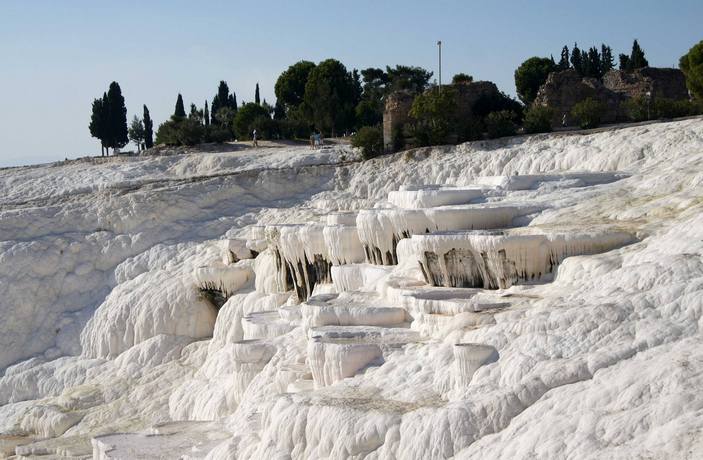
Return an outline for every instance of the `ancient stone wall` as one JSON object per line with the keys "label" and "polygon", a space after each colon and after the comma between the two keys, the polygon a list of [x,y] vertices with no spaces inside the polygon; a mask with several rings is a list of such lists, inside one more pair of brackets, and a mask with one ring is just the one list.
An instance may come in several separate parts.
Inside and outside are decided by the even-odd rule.
{"label": "ancient stone wall", "polygon": [[386,99],[383,117],[383,133],[384,149],[388,151],[392,151],[394,130],[401,128],[409,119],[409,113],[414,97],[412,94],[402,91],[391,93]]}
{"label": "ancient stone wall", "polygon": [[[393,147],[393,139],[394,131],[402,127],[410,118],[409,114],[414,98],[412,94],[405,92],[395,92],[387,97],[383,117],[383,130],[384,146],[387,151],[391,151]],[[497,87],[494,83],[487,81],[478,81],[474,82],[445,85],[442,88],[453,88],[456,93],[456,101],[459,118],[467,118],[472,116],[472,108],[479,98],[486,95],[495,94],[499,92]],[[436,91],[435,87],[427,91]]]}
{"label": "ancient stone wall", "polygon": [[612,70],[606,73],[603,78],[603,85],[610,90],[626,98],[645,97],[647,92],[651,92],[651,98],[688,99],[688,92],[686,86],[685,77],[679,69],[669,68],[654,68],[648,67],[629,72],[618,70]]}
{"label": "ancient stone wall", "polygon": [[606,109],[602,119],[603,124],[622,121],[626,118],[623,108],[623,102],[630,98],[643,97],[650,91],[651,98],[688,99],[688,94],[683,73],[679,69],[657,68],[644,68],[632,71],[611,70],[604,75],[602,82],[596,78],[582,77],[573,69],[551,73],[539,91],[533,104],[554,108],[553,125],[558,127],[561,123],[563,115],[567,113],[567,124],[572,125],[574,121],[570,114],[575,104],[589,98],[593,98],[603,103]]}

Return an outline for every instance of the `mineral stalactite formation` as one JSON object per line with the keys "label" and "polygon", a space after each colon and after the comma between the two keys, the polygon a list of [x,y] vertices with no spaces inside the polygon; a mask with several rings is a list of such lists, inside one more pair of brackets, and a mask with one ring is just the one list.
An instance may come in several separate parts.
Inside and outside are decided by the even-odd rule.
{"label": "mineral stalactite formation", "polygon": [[0,170],[0,458],[292,458],[400,458],[404,459],[481,458],[702,458],[703,322],[703,120],[695,118],[583,135],[542,135],[511,143],[474,143],[359,161],[353,148],[336,145],[312,152],[304,147],[144,158],[135,161]]}

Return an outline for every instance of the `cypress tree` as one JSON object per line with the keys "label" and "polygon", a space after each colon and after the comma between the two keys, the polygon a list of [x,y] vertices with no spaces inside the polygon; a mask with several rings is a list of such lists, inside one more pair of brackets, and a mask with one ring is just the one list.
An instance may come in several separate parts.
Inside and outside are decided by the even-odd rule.
{"label": "cypress tree", "polygon": [[176,102],[174,114],[173,116],[176,118],[185,118],[186,116],[183,100],[182,96],[179,92],[177,99],[177,102]]}
{"label": "cypress tree", "polygon": [[573,67],[579,75],[583,75],[583,71],[582,60],[581,52],[576,43],[575,44],[571,54],[571,63]]}
{"label": "cypress tree", "polygon": [[631,58],[627,55],[623,53],[619,54],[619,69],[624,71],[631,70],[630,59]]}
{"label": "cypress tree", "polygon": [[233,109],[234,112],[237,112],[238,108],[236,96],[235,92],[233,91],[228,100],[228,106]]}
{"label": "cypress tree", "polygon": [[649,65],[644,53],[637,41],[636,38],[633,43],[632,49],[629,62],[630,66],[630,70],[646,67]]}
{"label": "cypress tree", "polygon": [[105,130],[105,125],[107,121],[104,116],[105,112],[103,105],[103,98],[98,98],[93,101],[92,107],[91,120],[89,125],[89,129],[91,136],[101,140],[101,156],[104,156],[105,142],[104,138]]}
{"label": "cypress tree", "polygon": [[588,76],[595,78],[601,78],[603,74],[601,66],[601,56],[596,47],[594,46],[589,49],[586,61],[588,62]]}
{"label": "cypress tree", "polygon": [[127,111],[120,87],[117,82],[112,82],[107,93],[109,120],[109,141],[106,145],[114,149],[124,147],[129,141],[128,137],[127,116]]}
{"label": "cypress tree", "polygon": [[153,122],[150,116],[149,110],[145,104],[143,107],[143,120],[145,131],[145,146],[147,149],[153,147]]}
{"label": "cypress tree", "polygon": [[256,104],[259,105],[260,105],[260,98],[259,85],[257,81],[255,91],[255,95],[254,99]]}
{"label": "cypress tree", "polygon": [[603,74],[614,68],[614,62],[611,47],[603,44],[601,46],[601,70]]}
{"label": "cypress tree", "polygon": [[[229,89],[227,83],[224,81],[220,81],[218,88],[217,96],[216,96],[220,105],[218,109],[223,107],[228,106],[229,94]],[[213,115],[216,113],[213,106],[213,112],[212,110]]]}
{"label": "cypress tree", "polygon": [[203,119],[204,123],[206,127],[210,125],[210,117],[208,108],[208,104],[207,99],[204,104]]}
{"label": "cypress tree", "polygon": [[216,115],[218,110],[220,109],[220,106],[219,95],[215,95],[211,104],[211,120],[214,125],[217,121]]}
{"label": "cypress tree", "polygon": [[560,60],[558,64],[558,68],[561,70],[566,70],[570,68],[569,55],[569,51],[568,46],[565,45],[562,49],[561,54]]}
{"label": "cypress tree", "polygon": [[112,128],[110,124],[110,110],[108,97],[106,92],[104,92],[102,98],[102,116],[103,120],[102,131],[102,142],[105,146],[105,156],[109,155],[109,149],[111,142],[112,134]]}

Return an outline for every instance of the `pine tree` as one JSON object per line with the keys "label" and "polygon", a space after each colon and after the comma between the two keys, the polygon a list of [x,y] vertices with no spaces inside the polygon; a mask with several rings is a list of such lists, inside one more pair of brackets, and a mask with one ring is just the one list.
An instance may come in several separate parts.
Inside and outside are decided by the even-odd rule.
{"label": "pine tree", "polygon": [[579,48],[575,42],[575,44],[571,54],[571,63],[573,67],[579,75],[583,75],[583,71],[582,56]]}
{"label": "pine tree", "polygon": [[611,47],[603,44],[601,46],[601,70],[603,75],[614,68],[614,62]]}
{"label": "pine tree", "polygon": [[147,149],[153,147],[153,122],[150,116],[149,110],[145,104],[143,107],[143,120],[145,131],[145,137],[144,142]]}
{"label": "pine tree", "polygon": [[182,95],[179,93],[177,98],[177,102],[176,102],[174,114],[173,116],[176,118],[185,118],[186,116]]}
{"label": "pine tree", "polygon": [[135,114],[128,130],[129,138],[137,147],[138,153],[141,149],[144,141],[145,131],[143,123]]}
{"label": "pine tree", "polygon": [[208,108],[208,104],[207,99],[204,104],[203,119],[205,120],[203,120],[206,127],[210,125],[210,116]]}
{"label": "pine tree", "polygon": [[127,111],[120,87],[117,82],[112,82],[107,93],[107,104],[109,116],[109,138],[106,145],[114,149],[124,147],[129,141],[128,137],[127,116]]}
{"label": "pine tree", "polygon": [[569,55],[569,51],[568,46],[565,45],[562,49],[561,53],[561,57],[559,62],[558,65],[559,70],[566,70],[570,68]]}
{"label": "pine tree", "polygon": [[260,105],[260,97],[259,86],[258,81],[256,84],[254,100],[257,105]]}
{"label": "pine tree", "polygon": [[639,45],[637,40],[635,39],[633,43],[632,49],[629,62],[630,66],[630,70],[633,70],[645,67],[649,65],[644,53],[644,52]]}

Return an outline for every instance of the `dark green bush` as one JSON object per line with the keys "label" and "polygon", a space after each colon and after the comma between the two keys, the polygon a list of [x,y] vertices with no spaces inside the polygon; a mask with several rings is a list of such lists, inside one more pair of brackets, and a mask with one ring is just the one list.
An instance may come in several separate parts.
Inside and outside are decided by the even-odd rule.
{"label": "dark green bush", "polygon": [[588,129],[597,127],[600,125],[605,109],[604,104],[599,101],[592,98],[588,98],[574,105],[571,112],[572,116],[579,122],[579,126],[583,129]]}
{"label": "dark green bush", "polygon": [[383,136],[380,128],[376,127],[362,127],[351,139],[351,143],[353,147],[357,147],[361,149],[363,158],[366,159],[372,158],[383,153]]}
{"label": "dark green bush", "polygon": [[191,118],[172,117],[172,119],[165,122],[160,125],[156,135],[156,143],[168,145],[195,145],[203,142],[205,134],[205,128],[199,121]]}
{"label": "dark green bush", "polygon": [[414,100],[410,111],[411,121],[409,125],[409,130],[417,145],[422,146],[437,145],[447,143],[449,135],[456,133],[457,117],[456,92],[451,87],[445,87],[441,92],[433,90],[419,95]]}
{"label": "dark green bush", "polygon": [[648,116],[647,100],[643,97],[638,97],[636,98],[631,98],[624,102],[623,107],[626,115],[629,120],[636,122],[647,120]]}
{"label": "dark green bush", "polygon": [[256,120],[262,118],[270,118],[268,111],[263,107],[255,103],[247,103],[239,109],[234,117],[233,124],[233,129],[239,140],[243,140],[250,139],[252,134],[252,123]]}
{"label": "dark green bush", "polygon": [[695,109],[692,103],[686,100],[676,100],[664,98],[656,98],[653,103],[655,113],[657,118],[675,118],[687,116],[695,114]]}
{"label": "dark green bush", "polygon": [[554,111],[552,108],[544,106],[531,106],[526,112],[523,125],[524,127],[525,133],[537,133],[552,132],[552,120],[554,115]]}
{"label": "dark green bush", "polygon": [[483,134],[485,130],[485,126],[481,118],[473,116],[461,121],[460,120],[458,132],[458,142],[462,142],[473,141],[483,139]]}
{"label": "dark green bush", "polygon": [[301,120],[285,119],[279,121],[279,128],[281,137],[285,139],[308,139],[310,134],[310,128],[307,123]]}
{"label": "dark green bush", "polygon": [[397,126],[393,129],[392,136],[392,143],[393,151],[399,151],[405,149],[405,138],[402,126]]}
{"label": "dark green bush", "polygon": [[500,111],[492,112],[486,117],[485,121],[486,129],[490,139],[501,137],[510,136],[515,134],[517,128],[515,123],[516,115],[514,112],[507,110],[502,110]]}

